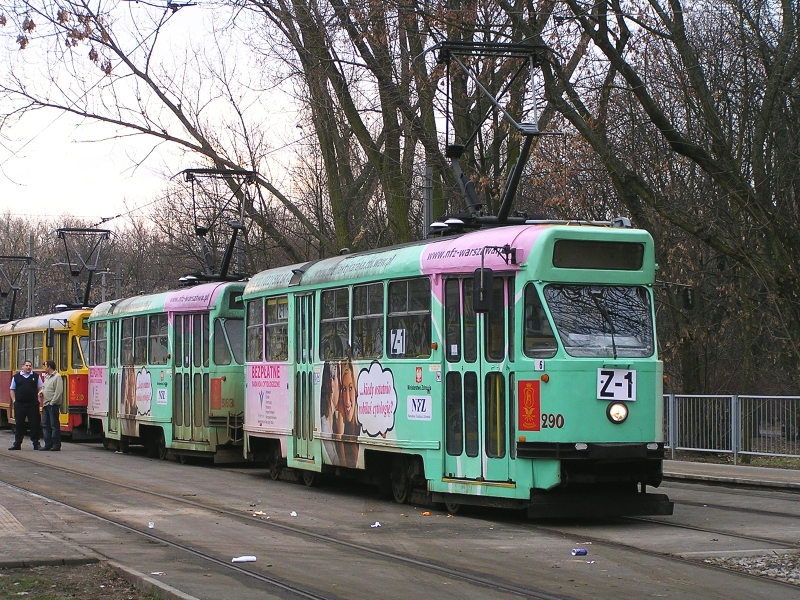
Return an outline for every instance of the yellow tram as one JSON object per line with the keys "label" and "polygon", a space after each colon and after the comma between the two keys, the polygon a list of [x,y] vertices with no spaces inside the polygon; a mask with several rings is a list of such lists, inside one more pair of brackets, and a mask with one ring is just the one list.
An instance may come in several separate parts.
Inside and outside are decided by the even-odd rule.
{"label": "yellow tram", "polygon": [[46,359],[56,362],[58,372],[64,380],[64,401],[61,406],[60,422],[62,434],[75,439],[88,439],[92,437],[87,416],[88,386],[88,370],[85,358],[87,353],[89,336],[87,321],[91,310],[81,309],[19,319],[0,325],[0,425],[14,424],[13,404],[9,393],[11,379],[25,361],[30,359],[36,372],[42,373]]}

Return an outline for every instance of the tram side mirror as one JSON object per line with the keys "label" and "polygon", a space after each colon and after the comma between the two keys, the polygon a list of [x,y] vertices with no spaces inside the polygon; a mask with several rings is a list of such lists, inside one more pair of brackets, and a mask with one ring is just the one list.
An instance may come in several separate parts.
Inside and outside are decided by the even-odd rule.
{"label": "tram side mirror", "polygon": [[48,328],[46,331],[46,346],[49,348],[53,348],[55,344],[55,333],[53,328]]}
{"label": "tram side mirror", "polygon": [[493,270],[488,268],[480,269],[475,269],[473,281],[473,308],[476,313],[489,313],[492,307],[493,289]]}

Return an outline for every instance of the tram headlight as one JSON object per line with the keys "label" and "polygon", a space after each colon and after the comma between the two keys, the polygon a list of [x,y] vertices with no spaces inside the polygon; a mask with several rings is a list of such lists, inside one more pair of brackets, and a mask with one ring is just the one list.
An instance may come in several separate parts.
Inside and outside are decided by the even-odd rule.
{"label": "tram headlight", "polygon": [[629,412],[626,404],[617,402],[609,405],[607,411],[607,417],[612,423],[619,424],[626,420]]}

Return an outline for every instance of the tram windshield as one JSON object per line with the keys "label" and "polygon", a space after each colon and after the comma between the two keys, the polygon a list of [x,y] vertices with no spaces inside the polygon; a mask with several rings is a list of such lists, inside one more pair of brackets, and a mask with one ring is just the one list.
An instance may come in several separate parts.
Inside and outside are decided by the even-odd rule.
{"label": "tram windshield", "polygon": [[224,320],[224,326],[233,355],[234,361],[238,364],[244,364],[244,332],[243,319],[235,319],[229,318]]}
{"label": "tram windshield", "polygon": [[575,357],[631,358],[652,356],[655,350],[650,295],[646,288],[639,286],[615,286],[551,284],[544,288],[545,300],[550,310],[559,337],[567,353]]}

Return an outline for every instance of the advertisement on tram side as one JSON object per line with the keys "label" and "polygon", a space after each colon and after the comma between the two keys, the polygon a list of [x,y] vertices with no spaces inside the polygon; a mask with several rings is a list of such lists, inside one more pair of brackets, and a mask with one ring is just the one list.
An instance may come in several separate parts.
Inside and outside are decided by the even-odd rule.
{"label": "advertisement on tram side", "polygon": [[283,433],[291,429],[292,425],[290,419],[290,396],[286,364],[264,363],[246,365],[246,422],[251,430],[258,431]]}
{"label": "advertisement on tram side", "polygon": [[108,391],[108,367],[89,367],[89,394],[87,411],[90,416],[103,416],[107,415],[109,402]]}

